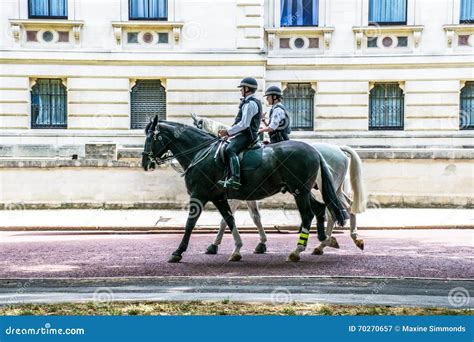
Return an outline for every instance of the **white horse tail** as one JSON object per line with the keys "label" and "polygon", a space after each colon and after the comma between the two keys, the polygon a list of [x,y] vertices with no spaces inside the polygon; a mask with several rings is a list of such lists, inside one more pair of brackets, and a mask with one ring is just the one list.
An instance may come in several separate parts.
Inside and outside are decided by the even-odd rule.
{"label": "white horse tail", "polygon": [[340,149],[349,155],[351,159],[350,168],[350,178],[351,186],[353,190],[353,202],[351,206],[351,213],[355,214],[365,212],[367,204],[367,200],[366,196],[365,189],[362,177],[362,162],[356,151],[351,148],[347,146],[341,146]]}

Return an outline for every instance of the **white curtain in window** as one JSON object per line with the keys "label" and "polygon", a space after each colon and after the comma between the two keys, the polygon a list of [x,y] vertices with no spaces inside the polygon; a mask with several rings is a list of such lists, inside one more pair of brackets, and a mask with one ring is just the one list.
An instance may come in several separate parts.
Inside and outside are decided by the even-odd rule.
{"label": "white curtain in window", "polygon": [[163,19],[167,18],[167,0],[130,0],[130,16],[133,18],[142,18],[146,19],[153,18],[158,18]]}
{"label": "white curtain in window", "polygon": [[369,0],[369,23],[406,23],[406,0]]}
{"label": "white curtain in window", "polygon": [[318,26],[318,15],[319,11],[318,6],[318,0],[281,0],[281,20],[280,22],[282,27],[287,26]]}
{"label": "white curtain in window", "polygon": [[462,0],[461,5],[461,11],[460,18],[461,22],[474,22],[474,0]]}

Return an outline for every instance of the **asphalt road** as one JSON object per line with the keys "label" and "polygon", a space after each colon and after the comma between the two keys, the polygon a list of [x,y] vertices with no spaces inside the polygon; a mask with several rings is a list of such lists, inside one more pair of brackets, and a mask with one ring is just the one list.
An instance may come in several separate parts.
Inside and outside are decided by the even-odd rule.
{"label": "asphalt road", "polygon": [[[269,300],[274,301],[275,296],[306,302],[323,301],[338,303],[366,303],[442,306],[449,306],[449,291],[459,287],[468,299],[462,307],[472,307],[471,294],[474,294],[473,241],[474,232],[470,230],[372,230],[359,232],[365,241],[365,250],[361,251],[355,247],[347,232],[335,234],[341,249],[326,249],[323,256],[309,254],[317,242],[316,235],[310,238],[308,252],[303,254],[300,263],[286,262],[287,254],[296,246],[297,234],[268,234],[268,254],[258,255],[251,253],[258,242],[258,234],[243,234],[242,262],[227,262],[233,246],[232,237],[226,234],[218,255],[204,255],[204,250],[213,239],[213,235],[201,234],[192,237],[190,246],[180,264],[167,263],[168,256],[178,246],[181,234],[117,234],[66,232],[0,232],[0,304],[6,304],[13,301],[63,301],[88,300],[100,288],[111,291],[114,300],[151,299],[186,300],[193,299]],[[278,287],[283,293],[278,295]]]}
{"label": "asphalt road", "polygon": [[268,252],[264,255],[253,254],[253,249],[258,243],[258,234],[243,234],[242,262],[227,262],[233,247],[231,234],[226,234],[218,255],[207,255],[203,253],[208,245],[213,241],[213,235],[203,234],[192,236],[189,248],[180,264],[168,264],[167,259],[180,242],[181,234],[90,234],[66,232],[0,232],[0,278],[59,277],[122,277],[145,276],[256,276],[264,275],[319,276],[370,276],[474,279],[473,261],[474,257],[473,230],[379,230],[375,231],[362,231],[360,235],[365,241],[365,251],[358,250],[346,232],[334,235],[339,241],[340,249],[325,249],[325,254],[321,256],[311,255],[310,251],[318,243],[315,234],[310,237],[308,252],[302,254],[301,262],[295,263],[286,261],[287,256],[296,246],[297,234],[268,234]]}
{"label": "asphalt road", "polygon": [[453,280],[380,278],[276,277],[175,277],[123,278],[100,278],[76,280],[72,279],[58,279],[0,280],[0,305],[10,305],[20,303],[51,303],[91,301],[101,303],[115,301],[171,301],[224,300],[248,302],[270,302],[276,304],[287,304],[295,302],[370,305],[414,306],[460,308],[474,308],[474,301],[464,294],[473,290],[471,281]]}

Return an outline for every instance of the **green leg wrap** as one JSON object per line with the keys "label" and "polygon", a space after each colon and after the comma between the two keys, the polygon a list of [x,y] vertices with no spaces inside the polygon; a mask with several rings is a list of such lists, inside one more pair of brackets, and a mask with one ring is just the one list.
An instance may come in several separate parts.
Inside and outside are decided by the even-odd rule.
{"label": "green leg wrap", "polygon": [[301,227],[299,236],[298,245],[300,245],[306,247],[308,241],[309,235],[309,228],[307,228]]}

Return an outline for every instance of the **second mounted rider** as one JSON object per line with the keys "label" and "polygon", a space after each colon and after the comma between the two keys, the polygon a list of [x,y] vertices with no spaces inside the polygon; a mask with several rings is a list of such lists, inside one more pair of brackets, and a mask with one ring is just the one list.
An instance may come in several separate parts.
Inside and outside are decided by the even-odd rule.
{"label": "second mounted rider", "polygon": [[289,140],[289,136],[291,132],[290,124],[290,120],[288,112],[284,106],[282,102],[282,92],[280,88],[276,86],[271,86],[266,90],[265,94],[268,104],[272,106],[269,116],[269,122],[267,123],[263,117],[262,122],[266,127],[260,129],[259,132],[260,133],[268,132],[270,139],[270,143],[275,143],[283,141]]}

